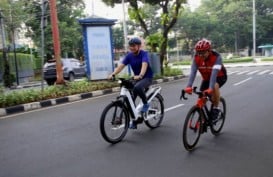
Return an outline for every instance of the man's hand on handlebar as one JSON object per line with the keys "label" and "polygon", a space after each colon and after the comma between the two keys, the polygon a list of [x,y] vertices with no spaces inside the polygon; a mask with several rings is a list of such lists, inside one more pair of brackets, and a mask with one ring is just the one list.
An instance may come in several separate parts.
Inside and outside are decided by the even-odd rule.
{"label": "man's hand on handlebar", "polygon": [[114,74],[110,74],[107,78],[109,80],[115,80],[115,75]]}
{"label": "man's hand on handlebar", "polygon": [[204,95],[208,96],[212,95],[213,91],[213,90],[209,88],[203,91]]}
{"label": "man's hand on handlebar", "polygon": [[137,75],[133,76],[133,79],[136,80],[141,80],[142,78],[142,76],[140,75]]}
{"label": "man's hand on handlebar", "polygon": [[190,94],[192,94],[193,90],[192,87],[187,87],[184,89],[185,93]]}

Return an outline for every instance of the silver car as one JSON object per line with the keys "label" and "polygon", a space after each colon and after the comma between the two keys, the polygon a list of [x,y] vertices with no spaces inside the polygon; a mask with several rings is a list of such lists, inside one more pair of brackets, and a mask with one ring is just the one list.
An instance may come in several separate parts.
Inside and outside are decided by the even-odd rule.
{"label": "silver car", "polygon": [[[71,81],[74,81],[75,78],[79,78],[87,76],[86,75],[86,67],[83,61],[83,63],[82,63],[78,60],[74,58],[63,58],[61,59],[62,63],[63,75],[64,79]],[[49,85],[53,85],[55,82],[57,78],[56,71],[56,61],[54,60],[48,60],[44,65],[43,69],[44,79],[47,83]]]}

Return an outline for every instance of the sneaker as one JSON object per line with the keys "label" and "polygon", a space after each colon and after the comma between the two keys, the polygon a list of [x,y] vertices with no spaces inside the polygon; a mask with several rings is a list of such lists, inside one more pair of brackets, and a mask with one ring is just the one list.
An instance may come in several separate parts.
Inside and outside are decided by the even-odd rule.
{"label": "sneaker", "polygon": [[218,120],[219,116],[221,112],[220,109],[216,108],[213,108],[212,113],[212,117],[211,115],[212,119],[212,123],[216,123]]}
{"label": "sneaker", "polygon": [[135,121],[131,121],[129,127],[131,129],[137,129],[137,123]]}
{"label": "sneaker", "polygon": [[140,117],[136,120],[133,121],[137,124],[139,124],[143,123],[144,119],[141,117]]}
{"label": "sneaker", "polygon": [[149,104],[147,103],[143,105],[141,112],[147,112],[149,108]]}

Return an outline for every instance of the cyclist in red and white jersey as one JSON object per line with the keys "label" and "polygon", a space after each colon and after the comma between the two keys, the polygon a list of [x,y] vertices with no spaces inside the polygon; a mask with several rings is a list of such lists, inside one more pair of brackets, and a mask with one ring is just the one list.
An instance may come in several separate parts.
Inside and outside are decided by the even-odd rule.
{"label": "cyclist in red and white jersey", "polygon": [[213,109],[212,112],[213,116],[212,117],[214,120],[217,119],[219,113],[219,109],[218,107],[220,99],[220,90],[219,88],[221,87],[226,83],[227,79],[227,75],[226,70],[222,62],[222,58],[220,54],[216,52],[211,49],[211,41],[210,41],[206,39],[201,39],[203,40],[198,41],[195,46],[195,52],[196,52],[193,58],[189,80],[186,88],[184,89],[186,93],[191,94],[192,92],[192,85],[195,79],[197,71],[199,71],[203,79],[200,88],[200,90],[212,96]]}

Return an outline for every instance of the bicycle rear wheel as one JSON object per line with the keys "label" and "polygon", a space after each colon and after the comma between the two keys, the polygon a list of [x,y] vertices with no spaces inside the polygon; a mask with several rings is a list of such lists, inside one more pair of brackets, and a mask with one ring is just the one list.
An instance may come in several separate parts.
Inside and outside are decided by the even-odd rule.
{"label": "bicycle rear wheel", "polygon": [[198,142],[201,134],[201,131],[203,127],[202,120],[203,115],[199,107],[193,106],[189,111],[186,117],[183,128],[183,144],[186,150],[191,151],[192,151]]}
{"label": "bicycle rear wheel", "polygon": [[212,134],[216,136],[219,135],[219,134],[221,131],[225,122],[226,114],[226,103],[224,99],[224,98],[221,97],[220,100],[219,104],[220,112],[218,119],[215,123],[211,123],[210,126]]}
{"label": "bicycle rear wheel", "polygon": [[120,142],[125,136],[128,130],[129,124],[129,118],[128,114],[122,105],[117,102],[113,102],[108,105],[103,111],[100,120],[100,129],[102,137],[108,142],[114,144]]}
{"label": "bicycle rear wheel", "polygon": [[147,114],[147,120],[145,120],[145,124],[150,128],[153,129],[159,127],[163,119],[164,115],[164,105],[163,100],[161,95],[157,94],[151,101],[150,103],[150,107]]}

